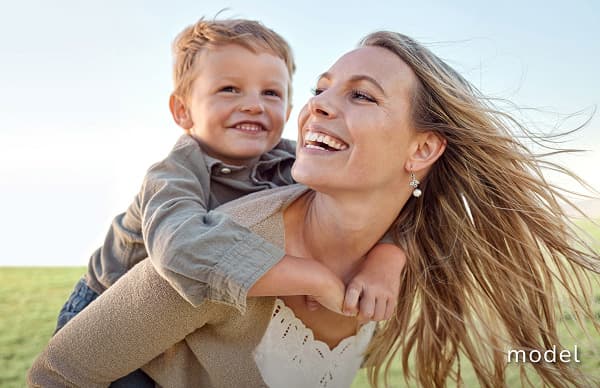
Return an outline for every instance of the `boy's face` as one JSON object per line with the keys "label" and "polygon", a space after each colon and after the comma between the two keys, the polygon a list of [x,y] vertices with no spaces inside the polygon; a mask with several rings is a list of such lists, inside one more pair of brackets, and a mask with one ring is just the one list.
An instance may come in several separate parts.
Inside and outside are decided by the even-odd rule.
{"label": "boy's face", "polygon": [[202,144],[204,150],[211,156],[231,165],[243,165],[270,150],[279,142],[285,122],[289,114],[287,93],[290,80],[285,62],[280,58],[266,52],[253,52],[239,45],[232,44],[204,50],[198,54],[195,77],[187,101],[181,101],[173,96],[171,102],[171,110],[176,121]]}

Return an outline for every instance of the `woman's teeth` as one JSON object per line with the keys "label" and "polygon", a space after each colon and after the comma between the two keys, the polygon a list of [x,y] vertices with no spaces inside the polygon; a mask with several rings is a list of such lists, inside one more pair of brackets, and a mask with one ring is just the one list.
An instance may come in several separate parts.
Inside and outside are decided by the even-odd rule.
{"label": "woman's teeth", "polygon": [[308,148],[338,151],[345,150],[348,146],[328,135],[320,133],[314,132],[309,131],[305,136],[305,147]]}

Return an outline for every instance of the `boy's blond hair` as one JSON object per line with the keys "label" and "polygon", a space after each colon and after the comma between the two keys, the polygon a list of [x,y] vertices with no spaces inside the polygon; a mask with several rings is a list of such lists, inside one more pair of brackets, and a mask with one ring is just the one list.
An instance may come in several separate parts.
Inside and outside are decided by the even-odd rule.
{"label": "boy's blond hair", "polygon": [[291,48],[284,38],[258,21],[240,19],[208,20],[200,19],[198,22],[185,28],[175,39],[173,45],[174,70],[173,74],[174,80],[174,95],[186,99],[189,95],[191,87],[195,77],[194,70],[197,56],[203,49],[230,44],[238,44],[254,52],[266,51],[280,58],[285,62],[290,78],[290,83],[288,87],[288,103],[291,103],[291,80],[296,68]]}

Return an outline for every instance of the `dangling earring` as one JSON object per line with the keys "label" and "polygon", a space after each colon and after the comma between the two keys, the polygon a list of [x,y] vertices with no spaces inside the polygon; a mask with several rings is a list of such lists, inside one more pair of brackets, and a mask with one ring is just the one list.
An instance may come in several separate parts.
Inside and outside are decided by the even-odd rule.
{"label": "dangling earring", "polygon": [[418,188],[420,181],[416,179],[416,177],[413,171],[411,171],[410,174],[410,180],[409,184],[413,189],[412,195],[417,198],[421,196],[422,195],[422,191]]}

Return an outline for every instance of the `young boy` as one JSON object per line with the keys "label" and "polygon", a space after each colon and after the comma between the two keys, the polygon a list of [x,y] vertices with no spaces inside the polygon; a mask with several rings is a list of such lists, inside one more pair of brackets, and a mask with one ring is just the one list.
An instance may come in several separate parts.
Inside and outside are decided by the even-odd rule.
{"label": "young boy", "polygon": [[291,49],[283,38],[258,22],[245,20],[200,21],[181,32],[174,42],[174,90],[170,99],[170,109],[175,121],[185,132],[166,159],[152,166],[147,173],[140,191],[127,211],[114,219],[103,245],[91,256],[86,277],[81,279],[59,315],[57,331],[127,271],[144,258],[149,257],[158,271],[191,304],[198,305],[207,299],[231,305],[244,312],[246,297],[297,294],[302,290],[315,298],[306,302],[313,308],[320,307],[314,300],[327,307],[340,311],[344,301],[344,311],[351,314],[360,313],[362,320],[389,318],[396,303],[400,274],[404,264],[404,253],[392,244],[380,244],[369,253],[362,269],[347,287],[324,266],[315,260],[291,257],[270,243],[233,222],[219,211],[210,211],[219,205],[252,192],[293,183],[290,172],[294,157],[295,143],[279,139],[290,112],[291,80],[295,67]]}

